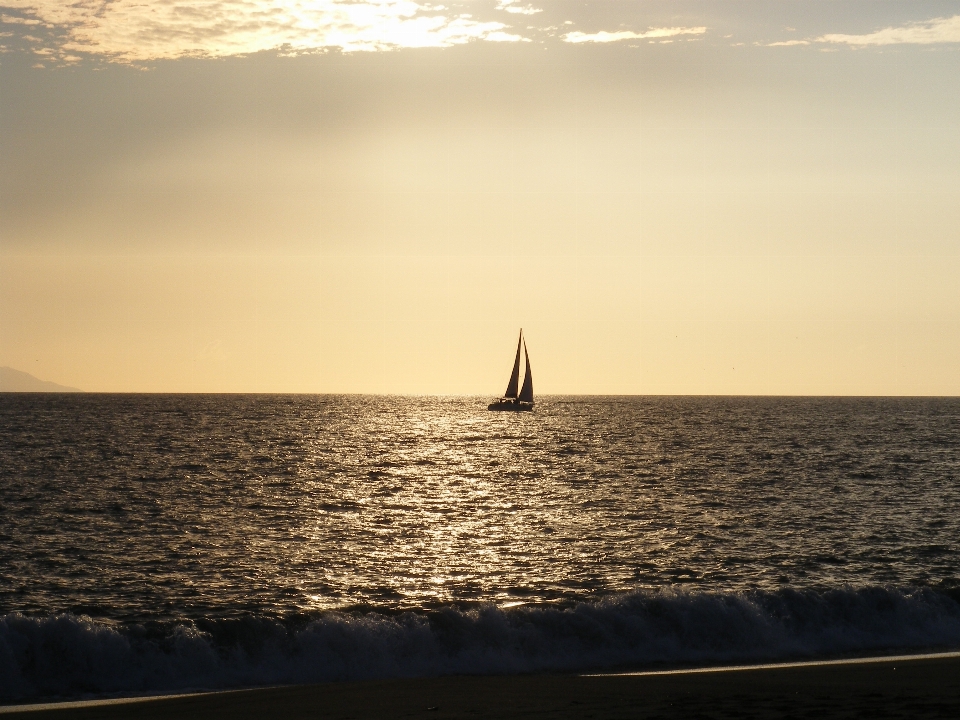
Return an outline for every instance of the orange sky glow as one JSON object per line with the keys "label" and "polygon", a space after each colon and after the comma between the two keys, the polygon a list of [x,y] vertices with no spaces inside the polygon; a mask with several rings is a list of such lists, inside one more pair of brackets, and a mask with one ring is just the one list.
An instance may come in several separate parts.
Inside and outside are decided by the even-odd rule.
{"label": "orange sky glow", "polygon": [[836,2],[823,12],[807,3],[469,0],[441,5],[399,0],[179,0],[167,3],[0,0],[0,364],[90,391],[439,393],[497,395],[502,389],[520,326],[528,339],[538,394],[957,394],[960,390],[960,48],[960,17],[949,2]]}

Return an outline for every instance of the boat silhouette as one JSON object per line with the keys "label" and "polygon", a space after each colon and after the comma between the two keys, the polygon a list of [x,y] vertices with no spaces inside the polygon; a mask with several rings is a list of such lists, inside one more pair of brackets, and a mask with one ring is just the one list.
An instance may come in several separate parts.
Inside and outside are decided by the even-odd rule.
{"label": "boat silhouette", "polygon": [[[488,410],[495,411],[532,411],[534,406],[532,379],[529,357],[521,329],[513,368],[506,391],[501,399],[494,401],[488,406]],[[525,374],[523,383],[518,393],[521,344],[523,348],[525,360]]]}

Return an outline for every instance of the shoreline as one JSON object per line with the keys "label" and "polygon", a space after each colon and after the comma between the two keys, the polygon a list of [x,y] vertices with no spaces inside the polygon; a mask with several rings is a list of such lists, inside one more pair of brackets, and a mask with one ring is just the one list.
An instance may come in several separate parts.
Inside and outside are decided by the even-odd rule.
{"label": "shoreline", "polygon": [[871,664],[893,662],[905,662],[919,660],[960,658],[960,651],[935,652],[881,656],[870,656],[814,660],[711,666],[657,670],[599,672],[595,673],[578,673],[582,677],[604,677],[608,676],[625,677],[647,677],[652,676],[698,674],[762,670],[785,669],[839,665]]}
{"label": "shoreline", "polygon": [[266,716],[343,718],[426,717],[624,717],[685,717],[707,713],[707,717],[735,717],[743,711],[761,719],[800,712],[849,717],[867,716],[960,717],[960,651],[744,665],[729,665],[653,670],[489,676],[457,676],[276,686],[0,706],[4,718],[87,720],[94,718],[249,718]]}

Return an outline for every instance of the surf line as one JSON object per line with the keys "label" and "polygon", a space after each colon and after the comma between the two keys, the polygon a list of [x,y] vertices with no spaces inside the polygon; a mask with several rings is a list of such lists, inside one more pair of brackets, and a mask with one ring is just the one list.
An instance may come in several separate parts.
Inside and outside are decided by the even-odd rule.
{"label": "surf line", "polygon": [[0,705],[0,715],[7,714],[40,711],[68,710],[119,705],[129,705],[147,703],[157,701],[216,695],[223,695],[254,692],[260,690],[296,687],[295,685],[260,685],[252,687],[203,690],[189,690],[181,691],[173,690],[167,693],[148,695],[133,695],[117,697],[106,697],[81,700],[71,700],[31,703],[15,705]]}
{"label": "surf line", "polygon": [[947,652],[868,657],[862,658],[848,658],[829,660],[800,661],[777,663],[691,668],[649,671],[583,673],[579,677],[632,677],[674,675],[714,673],[775,669],[782,669],[839,665],[872,664],[894,662],[906,662],[915,660],[960,658],[960,650]]}

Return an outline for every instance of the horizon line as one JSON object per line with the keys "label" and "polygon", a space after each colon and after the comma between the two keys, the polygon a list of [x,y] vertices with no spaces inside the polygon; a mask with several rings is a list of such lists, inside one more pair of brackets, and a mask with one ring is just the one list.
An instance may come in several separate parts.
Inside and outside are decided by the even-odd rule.
{"label": "horizon line", "polygon": [[[419,398],[490,398],[496,393],[403,393],[381,392],[331,391],[153,391],[146,390],[94,391],[79,390],[23,391],[0,389],[0,395],[215,395],[332,396]],[[856,399],[941,399],[960,398],[960,394],[844,394],[761,393],[546,393],[536,396],[540,399],[567,398],[766,398]]]}

